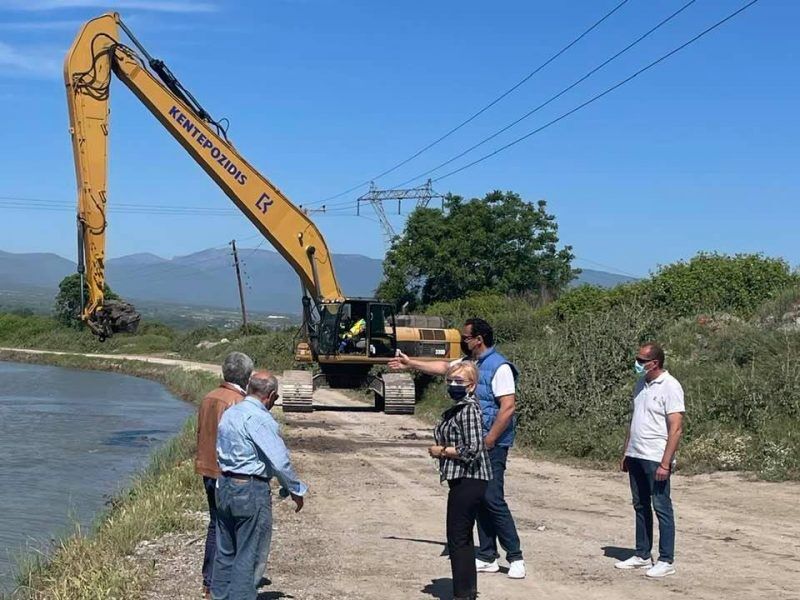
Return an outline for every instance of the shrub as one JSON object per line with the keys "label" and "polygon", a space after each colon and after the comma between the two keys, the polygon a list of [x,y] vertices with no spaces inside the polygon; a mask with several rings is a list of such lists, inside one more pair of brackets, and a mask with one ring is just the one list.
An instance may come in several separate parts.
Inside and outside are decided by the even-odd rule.
{"label": "shrub", "polygon": [[758,254],[740,254],[730,256],[713,253],[700,253],[688,262],[682,261],[660,268],[648,285],[649,304],[654,308],[662,309],[676,316],[685,316],[704,311],[721,311],[743,316],[751,316],[762,303],[777,296],[780,292],[796,284],[798,280],[784,260],[765,257]]}
{"label": "shrub", "polygon": [[[632,364],[637,345],[653,336],[653,315],[640,305],[633,304],[614,310],[553,324],[549,333],[535,340],[505,346],[503,350],[515,363],[521,374],[518,387],[519,404],[518,411],[521,436],[533,444],[543,443],[553,450],[561,446],[565,453],[597,458],[610,458],[619,452],[613,446],[623,443],[617,432],[627,423],[633,381]],[[607,439],[612,432],[616,437],[613,443]]]}
{"label": "shrub", "polygon": [[475,294],[459,300],[432,304],[425,310],[426,314],[442,316],[450,327],[460,328],[466,319],[477,316],[487,319],[493,327],[496,339],[499,343],[525,339],[537,333],[545,319],[537,310],[542,304],[536,297],[530,296],[507,297],[502,295],[485,293],[487,294]]}
{"label": "shrub", "polygon": [[547,311],[556,319],[563,320],[588,314],[602,312],[621,305],[645,301],[648,289],[648,281],[642,281],[617,286],[613,288],[605,288],[589,285],[582,285],[572,289],[562,295],[547,307]]}

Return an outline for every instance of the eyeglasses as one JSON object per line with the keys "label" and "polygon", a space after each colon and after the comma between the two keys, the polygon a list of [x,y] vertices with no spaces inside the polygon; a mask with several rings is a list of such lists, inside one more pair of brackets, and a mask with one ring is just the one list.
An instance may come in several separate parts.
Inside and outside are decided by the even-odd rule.
{"label": "eyeglasses", "polygon": [[635,360],[636,360],[637,363],[642,364],[655,360],[654,358],[642,357],[637,356]]}
{"label": "eyeglasses", "polygon": [[475,339],[476,336],[470,336],[462,335],[461,338],[462,341],[469,341],[467,340]]}
{"label": "eyeglasses", "polygon": [[447,386],[448,385],[465,385],[466,383],[465,379],[459,378],[448,379],[450,378],[446,379]]}

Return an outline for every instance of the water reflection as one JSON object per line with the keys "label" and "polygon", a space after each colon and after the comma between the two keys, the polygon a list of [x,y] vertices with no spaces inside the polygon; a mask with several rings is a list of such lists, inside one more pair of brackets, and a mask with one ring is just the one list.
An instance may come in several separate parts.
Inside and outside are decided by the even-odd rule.
{"label": "water reflection", "polygon": [[0,362],[0,507],[0,589],[8,589],[16,555],[26,546],[40,547],[54,536],[64,532],[75,522],[88,525],[107,499],[124,486],[135,471],[145,465],[151,452],[175,434],[194,410],[192,406],[177,399],[156,383],[124,375]]}

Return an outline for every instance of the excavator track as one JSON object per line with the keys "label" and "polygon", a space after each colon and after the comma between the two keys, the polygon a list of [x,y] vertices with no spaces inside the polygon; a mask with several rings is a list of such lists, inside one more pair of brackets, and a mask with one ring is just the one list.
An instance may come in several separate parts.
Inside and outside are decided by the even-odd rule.
{"label": "excavator track", "polygon": [[404,373],[383,373],[381,377],[383,388],[384,414],[413,414],[415,406],[415,383],[410,374]]}
{"label": "excavator track", "polygon": [[281,385],[282,406],[284,412],[313,412],[312,402],[313,388],[313,374],[311,371],[293,370],[286,370],[283,374]]}

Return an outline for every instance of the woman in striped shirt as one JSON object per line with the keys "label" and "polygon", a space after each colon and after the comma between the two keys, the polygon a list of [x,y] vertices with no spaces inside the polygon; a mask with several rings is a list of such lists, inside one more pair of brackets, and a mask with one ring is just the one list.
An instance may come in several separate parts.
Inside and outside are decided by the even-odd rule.
{"label": "woman in striped shirt", "polygon": [[446,523],[448,547],[453,579],[454,600],[474,600],[477,596],[477,577],[472,533],[478,509],[492,475],[491,467],[483,440],[481,411],[477,400],[474,396],[478,375],[475,365],[469,361],[463,361],[450,367],[446,376],[448,393],[455,404],[444,412],[434,431],[435,445],[429,448],[429,455],[439,460],[440,481],[447,481],[449,486]]}

